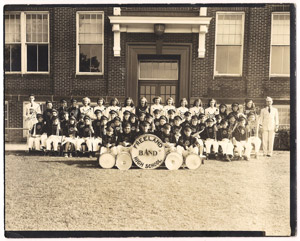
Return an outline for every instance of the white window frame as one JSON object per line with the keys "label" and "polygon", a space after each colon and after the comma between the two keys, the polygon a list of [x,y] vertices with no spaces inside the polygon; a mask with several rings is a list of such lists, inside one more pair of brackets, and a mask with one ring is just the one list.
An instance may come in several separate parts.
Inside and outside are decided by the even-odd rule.
{"label": "white window frame", "polygon": [[[104,24],[105,26],[104,19],[104,11],[77,11],[76,14],[76,75],[104,75],[104,33]],[[94,13],[102,14],[102,64],[101,62],[102,67],[102,71],[100,72],[80,72],[79,69],[79,15],[82,14],[93,14]]]}
{"label": "white window frame", "polygon": [[[5,74],[50,74],[50,28],[49,21],[50,15],[48,11],[26,11],[20,12],[12,11],[8,11],[5,13],[12,14],[20,14],[20,19],[21,39],[21,71],[15,72],[17,71],[11,72],[5,72]],[[48,19],[48,42],[42,43],[44,44],[48,44],[48,71],[27,71],[27,52],[26,31],[26,14],[35,14],[33,13],[40,14],[47,14],[48,16],[47,21]],[[32,44],[40,44],[38,43],[29,43]]]}
{"label": "white window frame", "polygon": [[273,26],[273,16],[276,15],[284,15],[289,14],[290,16],[290,12],[272,12],[271,17],[271,30],[270,47],[270,54],[269,71],[269,77],[290,77],[290,74],[271,74],[271,68],[272,52],[272,46],[288,46],[290,47],[290,43],[289,45],[279,44],[281,45],[275,44],[273,45],[272,42],[273,38],[272,40]]}
{"label": "white window frame", "polygon": [[[245,12],[230,12],[218,11],[216,12],[215,31],[215,38],[214,57],[214,77],[217,76],[232,76],[241,77],[243,74],[243,61],[244,43],[244,38],[245,20]],[[223,74],[217,73],[216,69],[216,65],[217,41],[217,37],[218,25],[217,27],[218,17],[220,15],[242,15],[242,37],[241,50],[241,54],[240,59],[241,57],[240,70],[240,74]],[[228,45],[223,45],[226,46],[230,46]],[[236,46],[235,44],[234,46]]]}

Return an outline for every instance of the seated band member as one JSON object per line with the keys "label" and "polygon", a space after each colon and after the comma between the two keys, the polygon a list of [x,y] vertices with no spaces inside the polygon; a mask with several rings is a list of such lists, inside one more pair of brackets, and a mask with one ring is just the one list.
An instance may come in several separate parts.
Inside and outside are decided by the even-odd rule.
{"label": "seated band member", "polygon": [[38,151],[42,149],[40,148],[45,148],[45,142],[47,138],[46,130],[45,128],[43,116],[42,114],[37,114],[37,118],[38,122],[34,124],[32,130],[31,128],[30,134],[28,140],[28,147],[29,151],[33,150],[34,149]]}
{"label": "seated band member", "polygon": [[81,107],[80,108],[80,113],[91,118],[93,118],[94,114],[93,109],[90,105],[90,101],[91,102],[90,98],[86,97],[85,96],[82,100],[82,101],[83,106]]}
{"label": "seated band member", "polygon": [[207,125],[204,131],[205,135],[204,140],[205,138],[206,154],[208,158],[211,153],[211,146],[213,146],[213,151],[212,153],[215,157],[216,158],[218,157],[217,152],[218,154],[218,147],[219,145],[217,141],[217,137],[216,135],[217,129],[212,118],[208,118],[207,121],[206,119]]}
{"label": "seated band member", "polygon": [[258,120],[256,118],[256,114],[253,112],[249,112],[248,115],[248,123],[247,127],[249,132],[249,142],[254,145],[255,151],[255,156],[256,160],[258,158],[258,154],[261,146],[261,140],[258,136],[259,124]]}
{"label": "seated band member", "polygon": [[105,115],[106,113],[105,101],[104,98],[98,98],[97,100],[97,104],[93,109],[94,115],[98,109],[99,110],[100,110],[102,115]]}
{"label": "seated band member", "polygon": [[176,111],[176,107],[174,105],[174,99],[172,97],[168,97],[166,101],[166,105],[164,106],[163,113],[165,116],[168,116],[168,112],[169,110],[173,110]]}
{"label": "seated band member", "polygon": [[239,155],[239,159],[241,159],[243,154],[245,160],[249,160],[250,159],[250,155],[252,148],[252,146],[248,139],[248,133],[247,129],[245,125],[246,124],[246,120],[245,117],[241,116],[238,120],[239,124],[238,127],[236,127],[233,133],[233,143],[237,148],[238,153]]}
{"label": "seated band member", "polygon": [[215,115],[218,115],[219,114],[219,110],[216,106],[217,103],[215,99],[210,99],[208,103],[208,106],[205,110],[205,114],[207,118],[212,118],[215,122]]}
{"label": "seated band member", "polygon": [[194,107],[190,108],[189,112],[190,111],[192,115],[196,115],[198,118],[200,114],[204,113],[204,110],[202,106],[202,102],[201,99],[196,99],[193,104],[193,106]]}
{"label": "seated band member", "polygon": [[190,126],[188,124],[184,129],[183,135],[179,137],[179,139],[177,143],[177,152],[179,153],[185,158],[190,154],[194,154],[198,155],[199,150],[197,145],[198,145],[196,138],[191,135],[192,131]]}
{"label": "seated band member", "polygon": [[114,129],[110,126],[109,125],[106,129],[106,133],[103,137],[102,142],[102,146],[100,150],[100,155],[104,154],[105,153],[109,153],[113,155],[114,156],[116,156],[118,153],[116,145],[117,145],[117,136],[114,135]]}
{"label": "seated band member", "polygon": [[164,144],[166,153],[167,154],[172,151],[176,151],[176,139],[173,133],[171,133],[171,125],[169,123],[165,123],[162,128],[162,132],[160,136],[160,137]]}
{"label": "seated band member", "polygon": [[111,110],[114,110],[117,114],[118,115],[119,115],[120,109],[119,102],[117,98],[112,98],[110,102],[110,105],[106,108],[106,112],[105,114],[108,118],[109,116],[109,114]]}
{"label": "seated band member", "polygon": [[135,139],[135,135],[134,134],[131,130],[131,126],[130,123],[127,123],[124,125],[123,132],[118,134],[117,139],[117,150],[118,154],[122,152],[130,152],[131,148],[132,145]]}
{"label": "seated band member", "polygon": [[186,98],[182,98],[184,99],[181,99],[179,105],[180,105],[176,110],[176,114],[180,116],[183,120],[185,112],[189,111],[188,106],[188,102]]}
{"label": "seated band member", "polygon": [[75,116],[71,116],[68,122],[67,128],[67,132],[63,141],[62,145],[64,145],[64,156],[67,157],[72,157],[72,152],[75,152],[76,150],[77,136],[77,132],[76,121]]}
{"label": "seated band member", "polygon": [[228,127],[228,123],[226,120],[222,120],[220,123],[220,127],[218,130],[217,134],[217,138],[219,146],[221,146],[223,153],[223,160],[230,162],[233,155],[233,147],[234,149],[232,142],[231,143]]}
{"label": "seated band member", "polygon": [[135,114],[136,109],[134,105],[134,103],[132,99],[133,98],[127,97],[124,102],[124,106],[120,109],[120,113],[119,115],[122,120],[123,118],[123,114],[125,110],[130,111],[130,113],[134,113]]}
{"label": "seated band member", "polygon": [[150,114],[154,115],[154,110],[158,109],[161,114],[163,113],[163,109],[164,109],[163,105],[161,105],[161,97],[158,96],[153,98],[153,103],[155,103],[151,106],[150,110]]}
{"label": "seated band member", "polygon": [[101,133],[102,129],[101,128],[101,123],[103,122],[104,116],[102,119],[102,113],[100,109],[96,109],[95,114],[96,118],[92,123],[93,128],[94,132],[94,138],[92,142],[92,146],[93,154],[94,154],[100,150],[100,146],[99,146],[102,142]]}
{"label": "seated band member", "polygon": [[84,125],[78,130],[79,134],[79,137],[76,143],[76,148],[77,152],[80,152],[81,150],[81,146],[84,142],[86,144],[89,154],[90,159],[92,156],[92,147],[94,131],[92,126],[91,124],[91,120],[89,116],[85,116],[84,119]]}
{"label": "seated band member", "polygon": [[62,142],[62,133],[59,122],[59,118],[57,117],[53,117],[52,120],[52,124],[50,134],[51,135],[47,138],[46,143],[46,149],[48,153],[49,154],[51,150],[51,145],[53,145],[53,150],[55,155],[58,155],[58,144]]}

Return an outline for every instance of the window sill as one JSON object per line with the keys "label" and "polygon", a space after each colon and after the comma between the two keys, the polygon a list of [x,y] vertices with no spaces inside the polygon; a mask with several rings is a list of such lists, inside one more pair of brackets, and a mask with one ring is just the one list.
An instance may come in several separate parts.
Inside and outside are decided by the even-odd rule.
{"label": "window sill", "polygon": [[102,73],[92,73],[86,72],[84,73],[76,73],[76,76],[86,76],[84,75],[93,76],[103,76],[104,75],[103,71]]}

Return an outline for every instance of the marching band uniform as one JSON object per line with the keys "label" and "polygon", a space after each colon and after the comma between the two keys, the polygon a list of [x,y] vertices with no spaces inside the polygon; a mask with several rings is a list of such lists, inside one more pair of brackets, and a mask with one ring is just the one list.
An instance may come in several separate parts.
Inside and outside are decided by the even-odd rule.
{"label": "marching band uniform", "polygon": [[[76,149],[77,138],[77,134],[76,121],[75,116],[71,116],[68,122],[67,129],[67,131],[63,142],[62,145],[65,145],[65,151],[64,149],[65,157],[69,157],[68,156],[67,152],[68,153],[70,148],[70,144],[74,145],[73,146],[73,151],[77,150]],[[70,157],[72,157],[72,155],[70,152]],[[73,123],[70,122],[72,121]]]}
{"label": "marching band uniform", "polygon": [[29,129],[28,130],[27,135],[27,137],[34,124],[38,122],[37,118],[37,114],[41,114],[41,112],[40,105],[33,100],[31,103],[27,104],[26,103],[24,115],[25,124],[25,128]]}
{"label": "marching band uniform", "polygon": [[205,139],[206,152],[208,156],[211,152],[211,146],[213,146],[214,154],[217,155],[218,149],[219,143],[218,145],[216,133],[217,131],[216,126],[213,124],[214,125],[210,126],[209,127],[210,123],[213,123],[213,119],[212,118],[208,118],[207,120],[208,126],[207,125],[204,131],[205,135],[204,139]]}
{"label": "marching band uniform", "polygon": [[[37,114],[37,116],[38,122],[34,124],[33,128],[31,129],[30,136],[28,139],[28,149],[31,150],[32,150],[34,146],[36,151],[41,149],[41,147],[45,147],[45,141],[47,137],[45,127],[43,120],[43,116],[41,114]],[[43,135],[43,139],[42,141],[42,137]]]}
{"label": "marching band uniform", "polygon": [[[197,146],[197,142],[196,138],[190,135],[191,136],[188,136],[184,133],[183,135],[179,137],[179,139],[177,143],[177,152],[183,156],[185,159],[186,157],[186,156],[192,153],[193,154],[198,154],[199,151]],[[188,129],[192,130],[191,129],[191,127],[189,126],[185,126],[185,130]]]}
{"label": "marching band uniform", "polygon": [[86,143],[88,151],[89,152],[91,153],[93,149],[92,147],[93,145],[93,137],[94,131],[92,125],[87,123],[86,120],[89,120],[90,122],[90,118],[87,116],[85,116],[83,125],[80,126],[79,133],[79,138],[77,139],[76,146],[76,150],[79,151],[80,151],[81,145],[84,143]]}
{"label": "marching band uniform", "polygon": [[122,152],[130,152],[131,148],[131,146],[133,143],[135,139],[135,135],[131,132],[131,127],[129,123],[127,123],[124,127],[124,128],[129,127],[130,129],[129,133],[126,133],[125,130],[121,133],[118,134],[117,139],[117,150],[118,154]]}
{"label": "marching band uniform", "polygon": [[101,110],[97,109],[95,112],[96,118],[92,123],[92,125],[94,132],[94,138],[92,142],[92,148],[93,152],[95,152],[99,151],[100,147],[100,146],[98,145],[102,143],[101,132],[101,123],[103,119],[101,115]]}
{"label": "marching band uniform", "polygon": [[163,127],[163,131],[161,133],[160,138],[163,142],[165,147],[166,154],[172,151],[176,151],[176,146],[175,148],[176,143],[176,139],[173,133],[169,132],[171,131],[171,125],[169,123],[165,123]]}
{"label": "marching band uniform", "polygon": [[223,153],[227,161],[231,161],[229,155],[233,156],[233,151],[234,147],[231,141],[230,142],[230,137],[229,132],[227,127],[224,126],[226,126],[225,122],[226,124],[225,120],[222,120],[221,125],[221,126],[218,130],[217,134],[217,138],[219,146],[221,146]]}
{"label": "marching band uniform", "polygon": [[[257,158],[261,145],[261,141],[259,137],[258,136],[258,132],[259,124],[257,120],[255,118],[255,113],[251,112],[249,112],[248,119],[248,125],[247,125],[249,132],[249,142],[252,144],[254,144],[255,152],[255,157]],[[252,115],[254,118],[254,120],[252,120]]]}
{"label": "marching band uniform", "polygon": [[77,121],[79,117],[80,112],[80,108],[79,110],[78,106],[76,106],[77,101],[76,99],[72,99],[71,101],[72,105],[68,110],[69,114],[70,117],[74,116],[76,120]]}
{"label": "marching band uniform", "polygon": [[61,105],[58,110],[58,114],[60,122],[61,121],[63,121],[65,112],[69,111],[68,110],[67,105],[65,104],[67,104],[66,100],[63,99],[60,101]]}
{"label": "marching band uniform", "polygon": [[242,153],[244,149],[244,156],[247,161],[250,157],[250,155],[252,147],[251,143],[248,140],[248,133],[247,129],[243,124],[242,126],[241,122],[246,121],[244,117],[240,117],[239,120],[239,126],[236,128],[235,129],[233,133],[233,143],[237,148],[238,153],[240,158],[242,157]]}
{"label": "marching band uniform", "polygon": [[106,135],[103,136],[102,145],[103,145],[100,150],[100,155],[101,155],[108,152],[115,156],[118,154],[117,147],[116,148],[117,140],[117,135],[116,137],[113,133],[113,129],[111,127],[107,127],[106,131]]}
{"label": "marching band uniform", "polygon": [[62,133],[59,122],[59,118],[57,117],[53,117],[53,122],[51,128],[50,136],[47,138],[46,143],[46,149],[47,151],[51,151],[51,144],[53,144],[53,150],[56,152],[58,152],[58,144],[62,142]]}

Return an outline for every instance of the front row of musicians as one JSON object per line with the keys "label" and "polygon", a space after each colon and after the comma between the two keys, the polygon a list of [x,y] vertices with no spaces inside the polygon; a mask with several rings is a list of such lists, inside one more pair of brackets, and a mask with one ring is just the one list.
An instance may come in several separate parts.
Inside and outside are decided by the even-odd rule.
{"label": "front row of musicians", "polygon": [[238,118],[235,114],[230,114],[226,117],[217,116],[217,118],[207,118],[205,114],[193,115],[188,111],[184,112],[184,117],[175,114],[174,109],[168,110],[168,116],[160,115],[160,110],[154,110],[153,117],[150,113],[140,112],[138,116],[130,111],[124,111],[122,121],[115,110],[110,110],[109,114],[109,118],[102,114],[101,110],[95,110],[96,119],[92,120],[88,115],[80,114],[78,122],[74,116],[69,117],[69,112],[64,112],[62,121],[60,121],[56,110],[53,110],[51,121],[50,123],[44,121],[43,115],[37,114],[38,121],[33,127],[30,132],[31,134],[28,139],[28,144],[29,150],[43,150],[46,155],[52,153],[55,155],[59,155],[59,145],[63,150],[64,157],[72,156],[72,153],[79,154],[82,150],[83,144],[85,144],[87,151],[91,157],[100,151],[100,155],[109,151],[113,156],[125,151],[129,152],[132,144],[140,136],[147,133],[156,135],[164,142],[167,152],[176,151],[184,157],[191,153],[197,154],[201,157],[217,158],[229,161],[234,157],[234,147],[238,154],[236,158],[241,159],[249,160],[252,149],[252,143],[254,146],[256,159],[260,148],[261,142],[258,136],[258,123],[255,112],[249,112],[247,116],[242,115]]}

